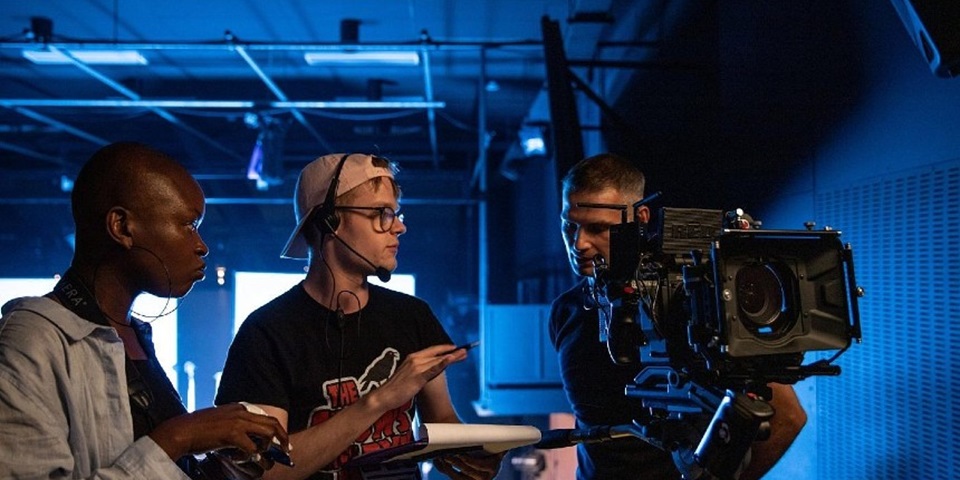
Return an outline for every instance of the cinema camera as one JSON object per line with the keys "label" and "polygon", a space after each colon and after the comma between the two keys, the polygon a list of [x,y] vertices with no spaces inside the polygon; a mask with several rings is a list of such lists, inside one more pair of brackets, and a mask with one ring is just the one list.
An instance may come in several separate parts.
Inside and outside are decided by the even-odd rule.
{"label": "cinema camera", "polygon": [[[610,259],[594,258],[596,280],[591,293],[600,313],[601,341],[605,342],[614,363],[638,366],[639,375],[625,389],[626,395],[640,399],[646,410],[629,430],[631,434],[672,453],[675,463],[685,478],[736,478],[753,441],[769,436],[769,420],[775,412],[767,402],[771,397],[767,382],[791,384],[814,375],[839,375],[840,368],[832,364],[854,341],[861,341],[857,298],[864,292],[855,284],[852,249],[840,243],[840,232],[827,228],[815,232],[811,223],[806,230],[764,230],[746,213],[703,209],[661,208],[655,222],[648,224],[625,221],[610,228]],[[832,357],[804,364],[805,351],[838,350]],[[633,205],[634,210],[660,195],[656,194]]]}

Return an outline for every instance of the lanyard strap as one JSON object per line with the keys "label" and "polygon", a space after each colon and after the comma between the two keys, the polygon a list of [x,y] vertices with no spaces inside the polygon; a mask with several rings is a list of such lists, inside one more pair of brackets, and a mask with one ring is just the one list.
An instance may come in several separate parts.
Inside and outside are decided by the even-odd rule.
{"label": "lanyard strap", "polygon": [[[68,269],[53,289],[54,294],[63,306],[81,318],[103,326],[111,326],[108,318],[99,307],[94,296],[84,283],[72,269]],[[155,413],[151,407],[154,401],[153,393],[135,365],[128,355],[125,355],[125,367],[128,391],[132,409],[137,409],[151,420],[151,430],[156,424]],[[142,333],[136,325],[131,324],[142,346]],[[147,353],[153,356],[152,346],[144,345],[143,348],[151,350]]]}

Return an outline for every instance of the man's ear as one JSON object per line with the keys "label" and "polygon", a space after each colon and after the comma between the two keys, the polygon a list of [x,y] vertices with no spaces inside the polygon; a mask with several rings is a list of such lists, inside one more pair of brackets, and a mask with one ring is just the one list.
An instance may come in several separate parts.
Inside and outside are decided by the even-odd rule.
{"label": "man's ear", "polygon": [[650,210],[646,205],[637,208],[635,212],[635,218],[638,222],[645,223],[649,223],[651,215]]}
{"label": "man's ear", "polygon": [[129,250],[134,244],[129,211],[122,207],[115,206],[108,211],[106,217],[106,230],[111,239],[124,248]]}

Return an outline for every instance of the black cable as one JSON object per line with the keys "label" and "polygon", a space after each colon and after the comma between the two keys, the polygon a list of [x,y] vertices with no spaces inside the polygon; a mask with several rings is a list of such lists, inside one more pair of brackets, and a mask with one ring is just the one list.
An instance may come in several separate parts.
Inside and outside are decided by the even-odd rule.
{"label": "black cable", "polygon": [[[172,278],[166,265],[162,258],[150,249],[136,245],[132,245],[131,248],[136,248],[145,251],[155,258],[159,262],[163,269],[167,280],[168,291],[165,296],[166,300],[160,314],[154,315],[144,315],[132,310],[132,298],[129,313],[143,319],[150,319],[149,321],[143,320],[146,323],[151,324],[158,319],[173,313],[178,310],[182,302],[182,298],[170,312],[166,311],[172,297]],[[95,263],[91,281],[91,295],[97,307],[109,321],[115,324],[130,327],[128,323],[118,321],[111,317],[101,306],[96,293],[96,283],[98,273],[103,262],[102,258]]]}
{"label": "black cable", "polygon": [[357,330],[357,336],[359,340],[360,334],[360,321],[362,317],[362,311],[363,309],[359,298],[357,294],[349,290],[342,290],[337,293],[337,310],[342,316],[343,311],[340,305],[339,297],[343,294],[348,294],[353,297],[357,303],[358,307],[356,324]]}

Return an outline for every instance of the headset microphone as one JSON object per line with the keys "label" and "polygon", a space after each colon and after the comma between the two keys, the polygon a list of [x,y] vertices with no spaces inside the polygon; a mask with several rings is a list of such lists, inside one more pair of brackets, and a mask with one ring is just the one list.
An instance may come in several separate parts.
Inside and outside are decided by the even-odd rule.
{"label": "headset microphone", "polygon": [[383,267],[375,265],[375,264],[352,247],[343,240],[334,232],[330,232],[330,235],[339,242],[351,252],[375,269],[375,273],[380,281],[386,283],[391,279],[391,272]]}
{"label": "headset microphone", "polygon": [[332,176],[323,202],[320,206],[315,214],[317,219],[316,223],[321,233],[333,233],[338,227],[340,223],[340,219],[336,212],[336,200],[340,177],[343,168],[347,160],[351,154],[347,153],[341,157]]}
{"label": "headset microphone", "polygon": [[376,275],[381,282],[388,282],[391,277],[391,272],[383,267],[376,265],[345,242],[335,233],[340,223],[340,219],[336,212],[336,199],[341,173],[347,160],[351,154],[347,153],[341,157],[336,167],[327,190],[324,201],[314,214],[315,216],[311,223],[318,229],[322,240],[322,235],[329,234],[353,253],[368,264],[375,269]]}

